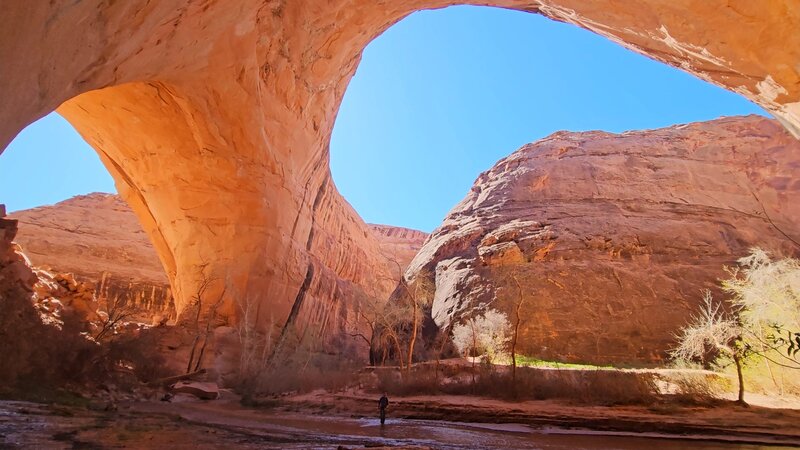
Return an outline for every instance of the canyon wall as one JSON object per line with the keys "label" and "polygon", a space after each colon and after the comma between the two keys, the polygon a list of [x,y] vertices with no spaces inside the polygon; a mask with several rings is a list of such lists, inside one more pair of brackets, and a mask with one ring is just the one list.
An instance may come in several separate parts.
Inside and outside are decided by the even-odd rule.
{"label": "canyon wall", "polygon": [[[164,318],[171,317],[174,312],[168,279],[153,246],[130,207],[117,194],[94,193],[74,197],[56,204],[11,213],[8,218],[19,221],[15,241],[34,266],[58,273],[73,273],[79,280],[92,282],[97,298],[121,298],[136,310],[140,319],[149,323],[152,317]],[[340,280],[339,273],[355,279],[356,275],[347,273],[360,268],[344,266],[352,258],[367,260],[376,258],[352,242],[339,242],[334,235],[318,235],[316,253],[326,255],[327,259],[317,263],[335,270],[322,272],[317,282],[310,286],[313,294],[308,306],[297,314],[311,319],[310,323],[339,330],[352,306],[340,299],[352,297],[357,286]],[[392,265],[392,277],[382,282],[387,286],[393,286],[421,246],[428,234],[415,230],[384,225],[370,224],[365,239],[375,239],[379,245],[368,250],[379,253]],[[347,211],[335,210],[335,215],[354,215],[344,202],[339,206]]]}
{"label": "canyon wall", "polygon": [[[0,204],[0,301],[11,302],[12,298],[21,297],[26,300],[32,297],[35,284],[38,280],[28,261],[14,240],[18,230],[18,221],[6,217],[5,205]],[[0,330],[0,336],[4,332]]]}
{"label": "canyon wall", "polygon": [[799,135],[800,115],[800,14],[794,0],[742,0],[613,2],[608,0],[506,0],[484,1],[414,0],[390,2],[363,0],[296,1],[270,0],[215,1],[211,0],[49,1],[8,0],[0,12],[0,150],[23,128],[54,109],[66,117],[95,149],[117,183],[118,192],[131,205],[154,246],[169,279],[179,317],[198,304],[195,293],[213,279],[205,295],[222,301],[218,311],[223,323],[234,323],[246,304],[256,303],[264,323],[270,316],[283,329],[301,315],[336,317],[339,280],[375,295],[386,295],[394,271],[365,225],[338,194],[329,177],[328,144],[338,106],[366,44],[390,26],[415,10],[470,3],[519,9],[583,27],[627,47],[743,95],[771,111],[789,131]]}
{"label": "canyon wall", "polygon": [[148,314],[169,317],[174,315],[174,306],[168,279],[151,243],[132,211],[117,195],[94,193],[72,198],[51,206],[44,206],[12,213],[9,217],[18,220],[19,224],[16,240],[34,266],[61,273],[72,273],[80,280],[90,281],[94,284],[96,297],[111,299],[118,298],[144,316]]}
{"label": "canyon wall", "polygon": [[800,144],[776,122],[755,115],[617,134],[596,131],[575,133],[559,132],[517,150],[480,175],[465,198],[455,206],[412,261],[406,277],[429,276],[435,279],[436,290],[431,316],[443,328],[487,308],[499,309],[513,319],[519,302],[522,322],[517,351],[523,354],[562,361],[602,363],[653,363],[661,361],[674,343],[674,335],[699,305],[704,289],[718,290],[718,279],[726,276],[723,265],[732,265],[756,245],[778,257],[800,255]]}
{"label": "canyon wall", "polygon": [[382,253],[393,262],[394,268],[397,273],[396,279],[398,280],[422,246],[424,242],[428,237],[428,233],[417,230],[402,227],[374,224],[367,224],[375,235],[378,241]]}

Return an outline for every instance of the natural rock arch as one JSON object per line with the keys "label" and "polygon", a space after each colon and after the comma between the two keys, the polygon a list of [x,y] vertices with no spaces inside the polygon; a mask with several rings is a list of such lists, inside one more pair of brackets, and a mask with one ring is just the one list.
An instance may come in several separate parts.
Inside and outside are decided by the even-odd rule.
{"label": "natural rock arch", "polygon": [[[10,0],[0,14],[0,148],[4,148],[23,127],[55,109],[65,116],[97,151],[155,243],[173,286],[179,311],[187,307],[202,275],[219,279],[215,290],[232,299],[255,298],[278,318],[295,317],[309,297],[320,301],[344,295],[336,280],[345,280],[380,295],[391,290],[392,266],[381,255],[357,214],[343,201],[330,180],[327,147],[337,109],[364,47],[384,30],[415,10],[459,4],[491,5],[529,11],[586,28],[627,47],[743,95],[769,110],[797,137],[800,133],[800,12],[792,0],[624,1],[595,0],[393,1],[345,0],[247,0],[228,2],[210,0],[39,2]],[[314,315],[327,315],[316,300]],[[228,301],[226,315],[235,314],[234,303]]]}

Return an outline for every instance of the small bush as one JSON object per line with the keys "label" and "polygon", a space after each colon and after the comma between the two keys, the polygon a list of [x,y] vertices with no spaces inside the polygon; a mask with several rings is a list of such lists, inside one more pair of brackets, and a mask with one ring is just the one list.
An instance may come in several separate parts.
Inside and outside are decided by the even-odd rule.
{"label": "small bush", "polygon": [[531,368],[517,368],[517,378],[514,384],[507,368],[481,364],[476,371],[474,383],[470,369],[461,367],[459,372],[455,373],[452,367],[445,369],[438,378],[432,368],[412,371],[410,375],[403,376],[395,371],[378,371],[376,390],[399,396],[447,394],[452,395],[476,395],[508,400],[536,400],[557,399],[581,404],[602,405],[649,405],[660,399],[655,377],[649,374],[608,370],[547,370]]}
{"label": "small bush", "polygon": [[80,317],[69,312],[64,312],[60,326],[44,323],[34,308],[28,293],[8,291],[0,293],[0,356],[0,395],[15,398],[58,398],[64,390],[109,383],[122,387],[131,387],[141,381],[149,381],[161,375],[162,360],[157,354],[157,346],[152,340],[144,339],[138,334],[119,335],[100,343],[87,338]]}
{"label": "small bush", "polygon": [[410,374],[404,374],[394,371],[381,370],[376,373],[378,379],[376,387],[376,391],[381,393],[385,392],[394,395],[402,396],[423,395],[435,395],[441,393],[439,384],[434,373],[430,371],[420,371]]}
{"label": "small bush", "polygon": [[257,397],[290,393],[305,393],[318,389],[323,389],[329,391],[340,391],[353,384],[354,374],[358,372],[358,367],[352,362],[342,358],[338,355],[330,355],[322,353],[313,353],[309,354],[297,353],[280,364],[262,367],[256,374],[250,384],[237,386],[237,390],[243,395],[244,403],[255,402]]}
{"label": "small bush", "polygon": [[664,381],[668,384],[667,392],[675,402],[685,405],[711,406],[719,403],[722,394],[731,389],[731,380],[722,377],[715,374],[711,374],[702,372],[677,372],[664,377]]}

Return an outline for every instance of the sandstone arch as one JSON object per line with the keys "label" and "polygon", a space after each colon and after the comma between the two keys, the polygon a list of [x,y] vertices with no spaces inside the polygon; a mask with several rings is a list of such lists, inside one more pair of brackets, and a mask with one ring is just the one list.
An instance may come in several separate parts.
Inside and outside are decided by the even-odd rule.
{"label": "sandstone arch", "polygon": [[318,316],[344,313],[321,310],[325,301],[345,295],[338,279],[381,294],[389,292],[392,269],[364,230],[364,224],[334,189],[329,176],[327,146],[339,103],[367,42],[414,10],[467,3],[520,9],[581,26],[637,51],[743,95],[770,110],[796,137],[800,134],[800,10],[792,0],[624,1],[595,0],[385,1],[355,0],[246,0],[230,2],[208,0],[42,1],[10,0],[0,13],[0,148],[4,148],[24,126],[57,108],[98,152],[155,243],[175,291],[178,310],[185,308],[197,284],[199,268],[204,268],[229,285],[228,298],[255,297],[281,318],[314,304],[309,313]]}

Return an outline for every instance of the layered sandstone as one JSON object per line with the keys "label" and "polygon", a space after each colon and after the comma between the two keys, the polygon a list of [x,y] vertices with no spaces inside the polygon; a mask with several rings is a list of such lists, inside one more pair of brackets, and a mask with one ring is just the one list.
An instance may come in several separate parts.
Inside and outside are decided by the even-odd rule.
{"label": "layered sandstone", "polygon": [[14,241],[18,228],[18,221],[6,217],[5,205],[0,204],[0,300],[7,302],[12,297],[23,297],[28,298],[32,296],[37,277],[32,269],[28,260]]}
{"label": "layered sandstone", "polygon": [[[377,238],[382,252],[386,257],[395,262],[395,268],[399,274],[403,273],[422,246],[424,242],[428,237],[428,233],[408,228],[376,224],[369,224],[369,226]],[[396,276],[399,281],[400,275]]]}
{"label": "layered sandstone", "polygon": [[0,203],[0,302],[3,306],[3,310],[0,314],[0,334],[4,342],[14,342],[25,337],[25,331],[43,325],[51,325],[60,328],[67,313],[78,319],[84,330],[93,336],[104,320],[98,310],[99,305],[94,294],[94,286],[90,283],[76,281],[72,274],[53,273],[32,267],[30,260],[14,240],[18,230],[18,220],[5,217],[5,207]]}
{"label": "layered sandstone", "polygon": [[578,133],[560,132],[523,147],[479,176],[471,190],[431,235],[407,271],[409,279],[424,274],[435,278],[436,291],[431,316],[441,328],[486,308],[496,308],[515,318],[515,305],[522,302],[519,353],[551,359],[600,363],[660,361],[674,342],[674,335],[700,303],[703,289],[716,289],[718,279],[725,276],[723,265],[732,265],[753,246],[760,246],[777,256],[800,255],[800,144],[773,120],[753,116],[727,118],[660,129],[613,134],[595,131]]}
{"label": "layered sandstone", "polygon": [[69,199],[50,206],[44,206],[13,213],[10,217],[19,221],[19,226],[16,241],[35,266],[59,273],[72,273],[80,280],[91,281],[94,285],[97,298],[120,299],[126,304],[144,313],[170,316],[174,308],[168,280],[149,238],[145,233],[132,211],[117,195],[94,193]]}
{"label": "layered sandstone", "polygon": [[[301,1],[257,0],[222,2],[193,0],[108,2],[97,0],[36,2],[13,0],[4,3],[0,16],[0,148],[4,148],[23,127],[57,108],[96,150],[152,240],[169,279],[179,316],[197,304],[196,292],[210,280],[215,280],[206,295],[224,300],[218,311],[226,324],[236,322],[244,303],[257,303],[263,323],[272,317],[282,330],[298,316],[333,317],[332,324],[341,319],[336,297],[347,300],[339,281],[378,296],[387,294],[393,266],[379,253],[377,241],[332,185],[328,163],[328,144],[337,109],[363,49],[376,35],[415,10],[442,7],[456,3],[448,0],[416,0],[389,2],[362,0]],[[739,93],[766,108],[798,135],[800,96],[800,14],[793,0],[642,1],[624,5],[607,0],[499,0],[466,2],[520,9],[581,26],[637,51]]]}
{"label": "layered sandstone", "polygon": [[[140,319],[148,322],[151,317],[171,317],[173,308],[168,279],[152,245],[131,208],[116,194],[92,193],[71,198],[53,205],[39,207],[12,213],[9,217],[19,222],[15,242],[19,244],[34,266],[57,273],[72,273],[80,280],[94,283],[96,297],[103,299],[122,298],[127,305],[136,309]],[[385,283],[394,284],[421,246],[427,234],[416,230],[385,225],[369,224],[368,229],[379,245],[378,250],[393,266],[393,277]],[[320,280],[327,280],[314,285],[315,298],[335,299],[328,305],[313,300],[306,313],[314,317],[322,318],[332,313],[325,310],[337,305],[336,299],[352,295],[352,287],[338,279],[336,274],[325,273]],[[319,236],[319,242],[329,247],[318,249],[320,253],[330,255],[329,264],[335,265],[335,260],[344,261],[350,257],[336,252],[357,250],[357,245],[347,244],[339,246],[328,236]],[[333,312],[335,319],[343,319],[335,314],[348,314],[343,310]],[[370,255],[362,253],[355,256],[362,259],[370,259]],[[329,319],[323,319],[321,323],[326,326]]]}

